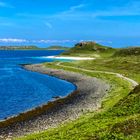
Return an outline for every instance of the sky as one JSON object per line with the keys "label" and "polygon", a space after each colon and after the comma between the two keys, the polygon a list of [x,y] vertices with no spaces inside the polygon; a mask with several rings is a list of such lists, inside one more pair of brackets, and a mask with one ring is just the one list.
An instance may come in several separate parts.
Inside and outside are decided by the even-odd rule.
{"label": "sky", "polygon": [[53,45],[72,46],[76,43],[82,41],[95,41],[98,43],[114,47],[139,46],[140,46],[140,1],[138,0],[0,0],[0,45],[36,45],[45,47],[48,46]]}

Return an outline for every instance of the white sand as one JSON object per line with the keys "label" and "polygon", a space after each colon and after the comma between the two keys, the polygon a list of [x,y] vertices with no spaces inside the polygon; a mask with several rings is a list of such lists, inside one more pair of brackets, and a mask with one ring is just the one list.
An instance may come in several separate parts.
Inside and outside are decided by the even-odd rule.
{"label": "white sand", "polygon": [[70,57],[56,56],[47,56],[42,58],[45,58],[58,59],[73,60],[94,60],[96,58],[86,57]]}

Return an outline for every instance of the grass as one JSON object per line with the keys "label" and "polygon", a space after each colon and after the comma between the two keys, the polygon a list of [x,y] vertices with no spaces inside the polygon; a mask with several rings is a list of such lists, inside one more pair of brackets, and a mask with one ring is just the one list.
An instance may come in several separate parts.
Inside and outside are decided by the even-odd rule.
{"label": "grass", "polygon": [[[101,52],[103,53],[97,52],[92,52],[88,50],[79,50],[77,54],[77,49],[75,52],[69,53],[68,51],[68,55],[77,56],[92,56],[90,57],[98,56],[96,60],[78,61],[66,62],[62,62],[59,66],[57,62],[49,63],[45,63],[44,66],[56,69],[61,69],[75,72],[94,77],[96,77],[105,81],[111,85],[111,89],[106,97],[102,100],[102,107],[98,111],[92,112],[87,113],[83,115],[78,119],[65,124],[58,127],[50,129],[46,131],[39,133],[32,134],[25,137],[17,138],[15,140],[139,140],[140,138],[140,108],[139,110],[140,104],[140,84],[134,90],[131,83],[123,79],[110,74],[104,73],[99,73],[94,71],[106,71],[119,73],[125,75],[125,76],[135,80],[140,83],[140,57],[139,55],[131,57],[122,55],[120,55],[124,57],[120,57],[114,54],[114,50],[107,53]],[[88,69],[89,70],[93,70],[92,72],[83,70],[78,68]],[[70,66],[72,67],[65,67]]]}
{"label": "grass", "polygon": [[[67,63],[74,63],[72,62],[66,62],[66,63],[65,62],[59,66],[60,65],[55,65],[55,63],[46,63],[46,67],[49,67],[55,69],[61,69],[74,72],[80,73],[88,76],[95,77],[101,79],[105,81],[109,84],[111,85],[111,90],[107,97],[105,99],[103,104],[104,106],[104,110],[106,108],[110,108],[112,106],[119,100],[124,96],[126,96],[132,88],[130,83],[123,80],[124,79],[119,78],[114,75],[106,74],[105,73],[91,72],[86,71],[71,67],[65,67]],[[56,61],[56,63],[56,64],[58,63]],[[104,105],[105,103],[107,105]],[[118,94],[120,93],[121,95]],[[64,67],[63,65],[64,64]]]}
{"label": "grass", "polygon": [[62,63],[62,65],[69,66],[71,66],[81,68],[85,68],[91,70],[107,71],[111,72],[115,72],[120,73],[126,76],[127,77],[131,78],[137,81],[138,82],[140,82],[140,56],[135,56],[131,57],[115,57],[103,58],[99,58],[95,60],[89,60],[85,62],[86,61],[75,61],[67,63]]}
{"label": "grass", "polygon": [[80,42],[82,43],[77,43],[74,47],[67,51],[61,54],[61,55],[74,56],[81,56],[86,57],[88,54],[88,57],[98,57],[96,58],[101,57],[107,57],[113,55],[115,52],[117,50],[110,47],[104,46],[94,42]]}
{"label": "grass", "polygon": [[132,55],[139,56],[140,54],[140,47],[127,47],[129,48],[120,49],[117,51],[116,51],[114,55],[117,56],[134,56]]}

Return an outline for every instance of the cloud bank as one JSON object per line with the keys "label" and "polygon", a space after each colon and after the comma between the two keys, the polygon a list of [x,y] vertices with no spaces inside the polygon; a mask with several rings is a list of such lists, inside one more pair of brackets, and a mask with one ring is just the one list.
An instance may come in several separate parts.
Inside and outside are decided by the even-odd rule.
{"label": "cloud bank", "polygon": [[37,40],[31,40],[23,39],[9,38],[0,38],[0,43],[28,43],[29,44],[36,43],[51,44],[51,43],[54,44],[59,44],[72,43],[76,43],[80,42],[91,41],[92,42],[93,41],[99,43],[107,43],[112,44],[112,41],[102,40],[67,40],[69,39],[65,40],[43,40],[45,39]]}

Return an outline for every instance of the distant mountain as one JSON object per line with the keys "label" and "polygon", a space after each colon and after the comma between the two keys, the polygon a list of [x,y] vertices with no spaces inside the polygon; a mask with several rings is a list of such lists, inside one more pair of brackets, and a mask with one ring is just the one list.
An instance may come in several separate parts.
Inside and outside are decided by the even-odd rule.
{"label": "distant mountain", "polygon": [[69,50],[71,48],[59,46],[51,46],[46,49],[48,50]]}
{"label": "distant mountain", "polygon": [[140,47],[130,47],[126,48],[118,49],[119,50],[115,52],[114,56],[123,56],[136,55],[134,56],[139,55],[140,55]]}

